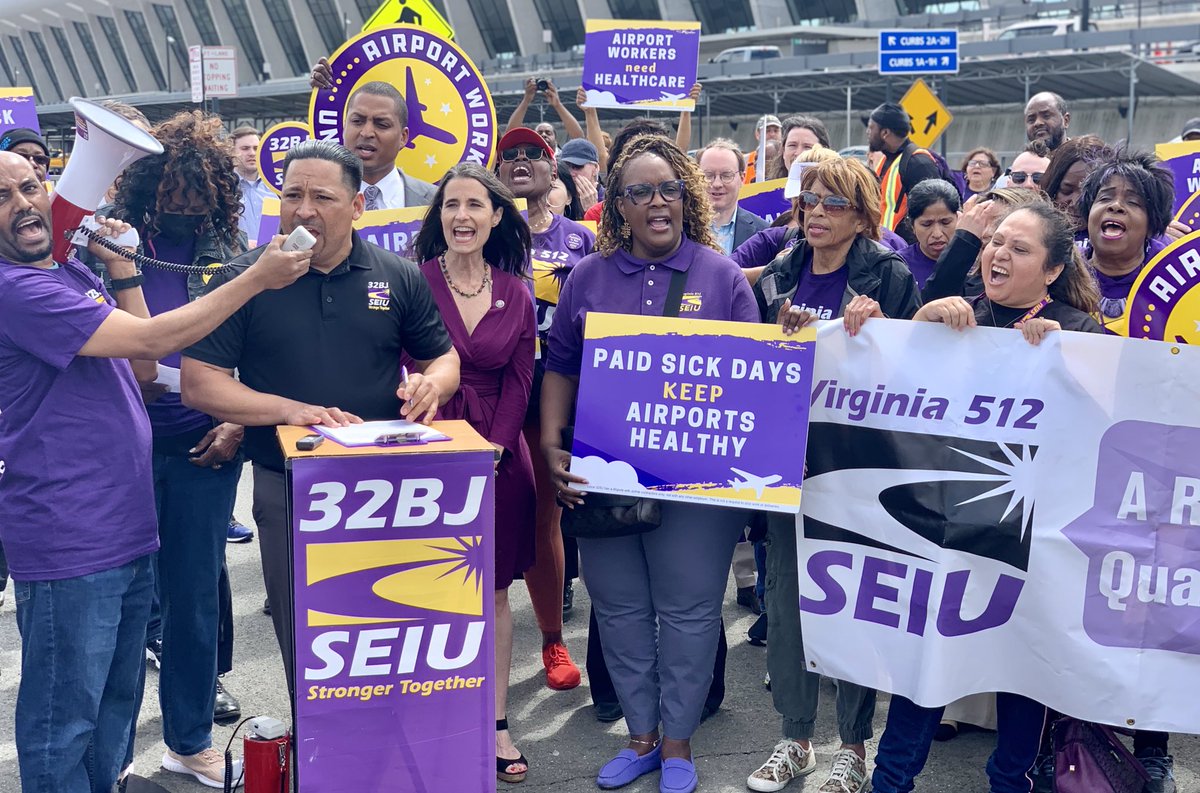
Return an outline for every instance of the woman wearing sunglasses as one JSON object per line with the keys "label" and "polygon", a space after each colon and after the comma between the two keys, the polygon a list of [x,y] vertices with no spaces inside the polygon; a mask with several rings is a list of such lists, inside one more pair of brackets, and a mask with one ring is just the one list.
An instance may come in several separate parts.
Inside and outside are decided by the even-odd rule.
{"label": "woman wearing sunglasses", "polygon": [[530,249],[529,229],[515,206],[513,196],[493,173],[471,162],[453,166],[441,181],[416,239],[415,249],[424,263],[419,267],[431,286],[433,295],[461,362],[460,390],[438,411],[438,419],[465,419],[494,446],[497,458],[494,555],[495,683],[497,777],[504,782],[523,782],[529,765],[512,742],[505,714],[512,648],[512,620],[507,591],[514,578],[534,562],[534,480],[530,452],[521,431],[532,384],[536,327],[532,304],[524,280]]}
{"label": "woman wearing sunglasses", "polygon": [[[721,606],[735,542],[746,523],[746,511],[662,501],[660,526],[643,534],[577,539],[609,670],[630,734],[628,745],[600,769],[596,784],[603,789],[620,787],[661,768],[660,792],[689,793],[698,783],[689,740],[699,724],[711,681],[721,622]],[[541,397],[543,447],[560,500],[570,509],[584,502],[583,479],[569,471],[570,453],[560,438],[570,423],[581,367],[584,319],[589,311],[655,316],[678,314],[681,305],[667,306],[668,293],[685,291],[694,310],[688,318],[757,322],[758,314],[748,282],[734,263],[716,251],[705,182],[697,166],[667,138],[653,135],[636,138],[627,144],[611,173],[597,244],[598,251],[575,266],[563,288],[550,332],[550,347]]]}
{"label": "woman wearing sunglasses", "polygon": [[[841,158],[816,164],[804,171],[799,198],[803,211],[803,239],[765,268],[754,289],[764,323],[781,322],[787,331],[820,319],[845,318],[846,325],[860,324],[868,315],[910,319],[921,305],[916,284],[901,256],[878,243],[881,209],[879,181],[859,161]],[[753,791],[780,791],[794,778],[812,773],[817,767],[812,742],[818,703],[820,675],[806,670],[801,637],[795,521],[791,517],[771,515],[768,519],[767,589],[766,598],[768,621],[767,662],[775,708],[782,716],[782,737],[765,763],[750,775],[746,785]],[[871,737],[876,691],[839,680],[836,708],[841,745],[834,755],[828,779],[818,790],[857,793],[866,787],[865,740]]]}
{"label": "woman wearing sunglasses", "polygon": [[[548,331],[559,297],[560,288],[571,268],[594,248],[594,234],[585,227],[551,211],[551,195],[556,179],[554,151],[540,135],[528,128],[517,127],[505,134],[499,142],[500,162],[497,170],[500,180],[518,198],[526,199],[531,240],[530,263],[540,345],[535,362],[532,393],[522,432],[530,449],[541,449],[539,396],[544,370]],[[544,461],[539,453],[533,461],[537,498],[535,523],[536,551],[534,565],[525,571],[524,578],[542,637],[542,658],[548,688],[566,691],[579,685],[581,676],[565,645],[563,636],[565,557],[555,493]]]}

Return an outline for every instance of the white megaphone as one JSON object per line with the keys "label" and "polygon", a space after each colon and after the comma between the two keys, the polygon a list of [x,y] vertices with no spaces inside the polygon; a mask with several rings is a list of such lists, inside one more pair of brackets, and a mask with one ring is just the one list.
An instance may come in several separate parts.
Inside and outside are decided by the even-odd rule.
{"label": "white megaphone", "polygon": [[117,113],[93,101],[75,97],[69,100],[75,111],[76,131],[74,147],[68,163],[56,185],[51,200],[53,236],[53,260],[62,264],[67,260],[71,244],[72,232],[86,216],[94,213],[109,186],[128,165],[148,155],[163,153],[163,147],[152,135]]}

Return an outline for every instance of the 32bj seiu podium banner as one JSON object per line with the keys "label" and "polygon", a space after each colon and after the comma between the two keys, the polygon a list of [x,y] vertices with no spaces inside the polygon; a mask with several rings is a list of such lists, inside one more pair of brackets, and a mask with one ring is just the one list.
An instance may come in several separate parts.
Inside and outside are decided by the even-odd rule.
{"label": "32bj seiu podium banner", "polygon": [[1078,718],[1158,730],[1200,733],[1200,702],[1169,683],[1200,678],[1200,363],[1200,347],[1057,331],[1034,348],[1016,330],[981,328],[957,332],[942,325],[871,319],[854,339],[835,321],[819,328],[798,556],[804,645],[809,669],[939,706],[973,692],[1017,692]]}
{"label": "32bj seiu podium banner", "polygon": [[[441,422],[437,426],[453,440],[406,449],[341,448],[329,440],[317,451],[337,456],[300,456],[289,450],[294,579],[296,766],[299,793],[434,793],[494,790],[493,506],[494,480],[491,448],[463,422]],[[282,428],[281,434],[303,435],[301,428]],[[457,426],[473,436],[465,441]]]}

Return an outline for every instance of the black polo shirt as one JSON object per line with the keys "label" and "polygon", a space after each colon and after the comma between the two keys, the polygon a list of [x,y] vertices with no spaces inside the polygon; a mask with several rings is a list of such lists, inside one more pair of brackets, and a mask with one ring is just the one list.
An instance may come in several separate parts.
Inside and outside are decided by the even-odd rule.
{"label": "black polo shirt", "polygon": [[[253,298],[207,337],[184,351],[183,355],[221,368],[237,369],[240,381],[255,391],[281,396],[307,404],[344,409],[369,421],[399,418],[400,402],[396,395],[402,351],[419,360],[433,359],[450,351],[452,344],[425,278],[414,264],[361,239],[355,231],[350,256],[327,275],[313,269],[285,289],[265,291]],[[246,427],[244,449],[252,461],[282,472],[283,460],[273,427]],[[265,245],[233,260],[231,269],[211,279],[210,290],[242,273],[265,251]]]}

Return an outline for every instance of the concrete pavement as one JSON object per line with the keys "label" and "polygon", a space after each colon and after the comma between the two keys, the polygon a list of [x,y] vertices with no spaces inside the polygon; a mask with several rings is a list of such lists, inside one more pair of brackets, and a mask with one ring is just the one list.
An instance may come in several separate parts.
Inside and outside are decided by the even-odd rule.
{"label": "concrete pavement", "polygon": [[[573,691],[555,692],[545,687],[540,657],[540,638],[525,588],[519,581],[510,591],[516,629],[509,714],[515,740],[532,765],[526,783],[513,786],[498,782],[500,791],[553,791],[557,793],[592,793],[597,768],[624,745],[624,722],[602,725],[593,718],[585,673],[583,685]],[[747,775],[766,759],[779,736],[779,720],[763,683],[766,650],[748,645],[744,636],[754,617],[734,604],[731,580],[725,611],[729,645],[726,700],[720,712],[702,725],[693,742],[704,793],[741,793]],[[270,621],[261,611],[264,595],[257,542],[227,547],[234,597],[236,635],[234,671],[225,677],[226,688],[240,699],[244,715],[269,715],[287,721],[289,710],[281,663]],[[988,790],[984,765],[994,743],[993,733],[968,733],[949,743],[936,745],[917,789],[933,793]],[[0,610],[0,793],[16,793],[20,790],[13,737],[13,714],[19,677],[19,643],[10,588],[9,597]],[[175,793],[196,793],[206,789],[192,779],[162,771],[159,765],[164,750],[157,696],[157,672],[148,673],[146,699],[139,721],[135,771]],[[825,683],[816,739],[819,767],[804,786],[794,782],[787,791],[817,790],[827,772],[831,754],[837,747],[832,684]],[[1200,793],[1200,740],[1195,736],[1172,736],[1179,791]],[[588,602],[585,588],[577,583],[575,616],[566,626],[566,641],[581,669],[584,661]],[[236,514],[250,526],[250,481],[243,476]],[[653,793],[658,790],[656,774],[624,789],[632,793]],[[882,695],[875,718],[876,738],[886,719],[887,697]],[[223,750],[232,730],[216,726],[213,744]],[[1191,694],[1191,682],[1182,684],[1180,694]]]}

